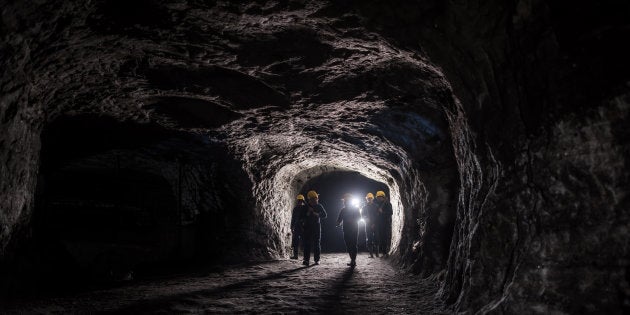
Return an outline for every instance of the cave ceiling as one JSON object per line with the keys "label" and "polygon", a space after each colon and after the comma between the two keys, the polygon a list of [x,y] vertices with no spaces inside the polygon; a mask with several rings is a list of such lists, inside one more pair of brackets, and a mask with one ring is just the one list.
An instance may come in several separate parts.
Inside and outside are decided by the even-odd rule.
{"label": "cave ceiling", "polygon": [[[49,34],[56,42],[44,49],[38,48],[32,57],[39,73],[32,86],[36,98],[46,104],[48,121],[60,115],[101,114],[123,121],[158,124],[165,128],[206,135],[212,140],[229,143],[236,150],[250,150],[253,142],[261,142],[280,151],[307,149],[308,154],[369,148],[385,159],[392,160],[391,148],[401,147],[424,168],[435,167],[441,160],[434,153],[447,142],[447,126],[441,110],[442,102],[449,102],[449,87],[439,70],[418,52],[397,47],[381,36],[362,27],[360,17],[350,13],[339,14],[342,8],[318,2],[257,3],[221,2],[207,6],[200,2],[108,1],[91,6],[79,17],[60,14],[54,25],[65,28],[66,32]],[[40,30],[45,36],[49,31],[43,22]],[[56,8],[71,11],[71,7]],[[311,149],[301,148],[307,143]]]}

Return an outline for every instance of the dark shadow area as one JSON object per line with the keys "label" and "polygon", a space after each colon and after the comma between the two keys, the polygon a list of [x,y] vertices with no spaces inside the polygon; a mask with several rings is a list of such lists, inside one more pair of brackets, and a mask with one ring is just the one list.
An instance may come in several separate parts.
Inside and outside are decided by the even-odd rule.
{"label": "dark shadow area", "polygon": [[63,116],[56,119],[47,126],[42,133],[41,139],[42,143],[41,158],[41,172],[45,173],[50,170],[59,168],[63,164],[72,159],[77,159],[111,150],[134,149],[155,144],[166,140],[171,137],[182,135],[175,132],[167,130],[155,124],[141,124],[134,122],[121,122],[112,117],[90,114],[83,114],[74,116]]}
{"label": "dark shadow area", "polygon": [[273,272],[265,276],[251,279],[242,280],[231,284],[203,290],[199,290],[171,295],[155,297],[150,299],[146,299],[107,313],[124,313],[129,314],[148,313],[168,310],[170,305],[178,301],[184,300],[188,298],[198,298],[202,297],[207,299],[212,298],[220,299],[222,296],[252,287],[256,287],[263,286],[265,281],[280,279],[310,267],[305,266],[277,272]]}
{"label": "dark shadow area", "polygon": [[61,117],[49,125],[42,134],[42,154],[33,219],[32,267],[33,271],[32,278],[38,289],[67,289],[81,285],[134,280],[138,268],[144,264],[167,260],[179,250],[182,232],[181,220],[175,188],[169,180],[150,167],[140,168],[131,166],[130,160],[135,158],[129,152],[164,142],[176,135],[155,125],[119,122],[112,118],[93,115],[82,115],[74,117]]}
{"label": "dark shadow area", "polygon": [[1,301],[10,301],[19,298],[83,293],[94,289],[129,285],[158,275],[167,275],[192,266],[222,263],[226,264],[267,258],[259,254],[264,245],[246,241],[243,236],[244,226],[250,226],[250,205],[246,205],[239,192],[250,190],[240,164],[228,156],[224,147],[197,135],[168,129],[155,124],[120,121],[117,117],[94,115],[60,116],[45,126],[41,136],[41,152],[35,196],[35,204],[29,226],[23,233],[27,236],[16,245],[15,255],[1,265],[3,270],[0,275]]}
{"label": "dark shadow area", "polygon": [[[619,39],[630,37],[630,28],[628,24],[628,17],[630,13],[630,2],[619,0],[607,0],[603,1],[574,3],[566,0],[549,2],[550,13],[555,22],[552,27],[563,53],[567,55],[566,62],[575,76],[569,79],[559,81],[563,88],[572,91],[569,95],[570,99],[563,103],[573,108],[578,104],[585,104],[588,108],[595,102],[617,91],[627,80],[630,69],[630,62],[627,62],[627,57],[630,53],[630,45],[619,45]],[[525,37],[523,41],[525,45],[535,42],[535,38]],[[537,93],[534,85],[529,93]]]}
{"label": "dark shadow area", "polygon": [[[389,196],[389,189],[387,185],[368,178],[357,172],[338,171],[323,174],[310,179],[304,183],[300,192],[306,196],[308,190],[315,190],[319,195],[319,201],[323,206],[327,212],[328,218],[321,221],[322,237],[321,244],[322,248],[322,252],[345,252],[345,244],[343,240],[343,233],[341,229],[336,227],[336,220],[340,210],[343,206],[341,199],[344,193],[352,193],[361,203],[365,202],[365,197],[368,192],[375,194],[377,190],[383,190]],[[366,250],[366,244],[365,225],[361,223],[359,238],[359,251]]]}
{"label": "dark shadow area", "polygon": [[[195,263],[235,263],[234,257],[227,257],[226,252],[231,250],[238,251],[238,263],[252,258],[241,254],[246,246],[254,246],[240,241],[241,225],[247,223],[243,211],[226,211],[221,205],[225,203],[239,205],[240,199],[234,192],[240,190],[240,182],[234,179],[236,165],[224,156],[224,148],[194,135],[171,130],[152,124],[122,122],[113,117],[93,115],[61,116],[46,126],[42,134],[42,147],[34,210],[29,231],[30,237],[21,245],[2,282],[8,289],[7,296],[34,295],[63,292],[79,292],[94,287],[118,286],[131,281],[168,273]],[[220,181],[222,187],[211,191],[206,187],[217,187]],[[221,189],[230,190],[220,194]]]}
{"label": "dark shadow area", "polygon": [[[58,284],[59,288],[52,290],[34,290],[27,295],[22,295],[8,298],[0,297],[0,313],[5,310],[27,304],[31,301],[48,298],[67,298],[74,297],[78,294],[89,294],[103,290],[114,290],[120,288],[133,288],[139,286],[148,285],[170,281],[174,281],[185,278],[201,278],[213,274],[222,273],[228,270],[250,268],[256,266],[264,266],[277,263],[277,261],[252,261],[233,263],[209,264],[203,261],[197,261],[185,264],[157,264],[149,265],[132,281],[86,282],[81,285],[75,283],[71,286],[67,285],[63,286]],[[300,267],[298,269],[309,268],[307,267]]]}
{"label": "dark shadow area", "polygon": [[42,254],[46,259],[44,266],[51,269],[44,271],[58,281],[68,280],[68,275],[87,276],[95,280],[131,280],[137,266],[148,261],[163,260],[176,250],[179,230],[176,198],[170,185],[166,180],[153,174],[130,170],[117,171],[105,168],[87,169],[74,168],[55,172],[47,175],[45,196],[41,201],[34,224],[35,234]]}
{"label": "dark shadow area", "polygon": [[175,123],[180,126],[186,128],[216,128],[242,117],[242,115],[216,103],[200,99],[181,97],[160,97],[148,100],[149,105],[146,105],[145,108],[154,110],[157,115]]}
{"label": "dark shadow area", "polygon": [[244,43],[238,53],[238,60],[247,65],[271,64],[268,69],[274,73],[284,73],[295,69],[294,64],[300,64],[302,69],[308,67],[314,67],[320,65],[327,60],[333,48],[328,44],[323,43],[321,38],[318,37],[317,33],[307,28],[293,27],[271,35],[266,34],[256,37],[254,40]]}
{"label": "dark shadow area", "polygon": [[157,1],[151,0],[140,0],[132,2],[121,0],[112,0],[102,2],[94,13],[90,17],[88,21],[92,28],[105,34],[119,34],[123,33],[127,36],[142,36],[149,32],[143,30],[144,28],[155,29],[167,29],[173,27],[174,24],[172,18],[167,9]]}
{"label": "dark shadow area", "polygon": [[176,66],[160,66],[138,69],[137,71],[145,75],[149,83],[163,90],[183,90],[204,95],[218,95],[230,101],[233,109],[248,109],[269,106],[284,108],[289,107],[289,102],[286,96],[268,85],[260,79],[235,70],[218,66],[212,66],[194,69]]}
{"label": "dark shadow area", "polygon": [[354,275],[355,267],[348,267],[337,279],[333,284],[330,289],[330,299],[326,299],[323,304],[316,307],[319,312],[326,312],[337,313],[344,308],[341,307],[344,297],[343,293],[349,288],[349,283]]}

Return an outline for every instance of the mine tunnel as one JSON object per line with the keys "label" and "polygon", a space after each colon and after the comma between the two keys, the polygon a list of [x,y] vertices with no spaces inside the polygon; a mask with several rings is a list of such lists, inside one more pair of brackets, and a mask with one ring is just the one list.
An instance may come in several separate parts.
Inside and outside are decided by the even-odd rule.
{"label": "mine tunnel", "polygon": [[[361,1],[291,0],[223,1],[101,0],[85,2],[43,0],[33,4],[3,0],[0,22],[0,278],[0,313],[233,313],[620,314],[630,313],[629,181],[630,49],[623,43],[630,36],[630,3],[614,0],[583,3],[564,1]],[[335,224],[346,192],[360,200],[381,190],[393,207],[386,256],[369,257],[359,221],[357,266],[349,266],[344,232]],[[291,218],[297,195],[315,191],[329,216],[321,220],[321,264],[305,266],[292,258]]]}
{"label": "mine tunnel", "polygon": [[[323,252],[345,252],[346,249],[343,240],[342,229],[336,228],[336,219],[338,218],[339,210],[344,206],[342,199],[344,193],[351,193],[354,197],[354,201],[360,205],[364,205],[366,202],[365,197],[367,193],[379,191],[385,192],[391,203],[392,199],[387,184],[373,180],[364,176],[359,172],[343,171],[331,171],[309,179],[304,183],[299,191],[305,196],[312,190],[318,192],[319,202],[326,210],[329,218],[322,223],[322,233],[325,237],[321,240]],[[360,250],[366,251],[365,220],[359,223],[359,244]],[[402,222],[401,213],[397,212],[393,216],[397,223]],[[398,227],[394,226],[393,231],[399,231]],[[396,204],[397,199],[392,204]],[[395,210],[399,210],[398,206]]]}

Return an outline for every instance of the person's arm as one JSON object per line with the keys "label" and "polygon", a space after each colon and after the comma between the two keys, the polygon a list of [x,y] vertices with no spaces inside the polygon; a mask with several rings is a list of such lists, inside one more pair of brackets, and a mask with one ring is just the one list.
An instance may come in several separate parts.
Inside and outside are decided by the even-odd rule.
{"label": "person's arm", "polygon": [[386,202],[385,213],[390,216],[393,214],[393,210],[392,205],[390,202]]}
{"label": "person's arm", "polygon": [[296,228],[295,227],[297,219],[296,212],[296,208],[294,208],[292,212],[291,223],[290,227],[292,231]]}
{"label": "person's arm", "polygon": [[343,219],[343,212],[345,208],[342,208],[339,213],[336,223],[337,227],[338,226],[342,223]]}
{"label": "person's arm", "polygon": [[327,218],[327,213],[323,207],[324,206],[319,205],[320,211],[320,216],[319,214],[320,219],[324,219]]}

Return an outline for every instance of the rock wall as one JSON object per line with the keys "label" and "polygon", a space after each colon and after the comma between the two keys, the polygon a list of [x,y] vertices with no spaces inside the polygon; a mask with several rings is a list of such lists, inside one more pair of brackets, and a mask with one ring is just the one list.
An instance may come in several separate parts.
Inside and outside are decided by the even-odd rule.
{"label": "rock wall", "polygon": [[622,235],[627,228],[627,135],[621,126],[627,119],[628,67],[627,48],[616,45],[619,38],[627,37],[628,4],[617,1],[578,4],[561,1],[495,1],[480,3],[472,1],[417,1],[383,5],[376,2],[358,4],[368,26],[400,44],[423,49],[443,69],[462,105],[449,114],[460,176],[460,193],[455,230],[442,296],[458,311],[517,313],[620,313],[628,309],[628,262],[627,236]]}

